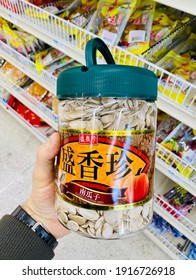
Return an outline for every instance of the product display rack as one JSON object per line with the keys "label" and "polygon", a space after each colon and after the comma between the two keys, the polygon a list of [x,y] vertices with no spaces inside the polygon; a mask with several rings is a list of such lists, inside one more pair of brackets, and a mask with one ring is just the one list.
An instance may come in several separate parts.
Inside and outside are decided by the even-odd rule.
{"label": "product display rack", "polygon": [[[179,184],[196,197],[196,173],[190,179],[188,175],[192,174],[191,173],[196,171],[196,168],[190,164],[189,164],[185,161],[184,161],[176,155],[158,143],[156,143],[156,154],[157,152],[156,161],[156,168],[168,177],[175,182]],[[182,167],[182,171],[187,171],[187,177],[183,176],[181,172],[177,169],[181,167]],[[160,155],[166,159],[166,160],[161,159],[159,155]],[[175,167],[174,165],[173,163],[175,163]],[[165,162],[167,161],[168,163]]]}
{"label": "product display rack", "polygon": [[[84,57],[84,47],[82,43],[84,38],[86,41],[96,36],[95,35],[53,15],[46,12],[39,8],[22,0],[17,3],[18,13],[14,13],[6,8],[0,5],[0,16],[1,16],[59,50],[64,52],[68,55],[82,64],[85,64]],[[113,47],[109,46],[114,57],[117,63],[125,64],[128,59],[130,65],[136,65],[148,68],[156,73],[158,71],[162,73],[161,76],[165,74],[176,79],[176,84],[184,84],[188,87],[187,98],[180,104],[163,94],[164,92],[159,92],[158,103],[157,101],[158,108],[162,110],[196,130],[196,111],[194,107],[194,103],[196,99],[196,87],[193,85],[173,75],[157,66],[118,47]],[[37,71],[35,65],[29,60],[4,43],[0,42],[0,56],[12,63],[30,77],[55,94],[56,84],[56,78],[44,70],[41,76]],[[180,231],[193,242],[196,243],[195,230],[196,225],[188,219],[181,215],[177,219],[172,216],[172,212],[167,210],[166,201],[163,208],[158,199],[158,194],[155,193],[155,211]],[[195,181],[189,178],[184,177],[178,170],[177,165],[175,169],[170,163],[170,165],[157,156],[156,159],[156,168],[175,182],[178,183],[194,195],[196,195],[196,190]],[[11,92],[17,98],[34,112],[40,116],[57,131],[57,123],[53,116],[46,117],[41,109],[30,102],[25,98],[23,98],[25,94],[23,89],[14,91],[14,86],[9,84],[7,80],[3,77],[1,85]],[[161,234],[157,233],[153,228],[150,227],[144,231],[152,240],[174,259],[187,259],[185,255],[180,252],[169,240],[164,238]],[[50,17],[50,22],[31,17],[24,13],[27,6],[33,13],[40,13],[44,16]],[[157,152],[173,157],[174,155],[157,143]],[[190,167],[196,171],[194,167],[189,165],[185,162],[177,162],[185,168]],[[34,133],[42,143],[46,137],[40,137],[39,133]],[[188,10],[180,7],[183,11],[188,12]],[[73,38],[71,34],[78,34]],[[191,12],[194,16],[194,7]],[[17,93],[23,91],[21,100],[21,94]],[[1,100],[1,106],[5,106]],[[164,1],[156,1],[163,3]]]}
{"label": "product display rack", "polygon": [[14,110],[10,107],[7,103],[0,99],[0,108],[4,109],[9,115],[10,115],[26,129],[31,133],[42,143],[45,143],[43,142],[47,141],[47,137],[40,132],[39,129],[38,129],[33,126],[27,121],[23,118]]}
{"label": "product display rack", "polygon": [[181,251],[177,249],[175,245],[173,245],[171,241],[167,238],[166,238],[157,232],[153,227],[149,226],[150,227],[143,232],[157,245],[161,248],[162,248],[164,252],[168,254],[172,259],[177,260],[186,260],[188,259],[186,255],[181,252]]}
{"label": "product display rack", "polygon": [[0,56],[12,64],[16,67],[23,72],[33,80],[34,80],[45,88],[52,93],[55,94],[56,90],[56,77],[52,75],[43,69],[41,73],[38,73],[38,72],[35,65],[32,61],[21,54],[2,41],[0,41]]}
{"label": "product display rack", "polygon": [[155,212],[162,217],[173,226],[180,232],[182,233],[190,240],[194,243],[196,243],[196,224],[194,223],[196,214],[196,208],[194,207],[191,212],[186,215],[186,217],[172,206],[173,205],[169,204],[162,194],[163,194],[168,190],[170,189],[172,185],[176,185],[171,180],[162,173],[158,171],[157,171],[155,175],[155,182],[158,182],[155,187],[154,208]]}
{"label": "product display rack", "polygon": [[[31,100],[28,99],[29,97],[24,89],[18,86],[14,83],[12,82],[3,75],[0,72],[0,77],[1,81],[0,84],[9,92],[16,98],[26,106],[37,115],[40,117],[47,123],[56,130],[57,130],[57,122],[55,119],[56,117],[50,109],[49,109],[41,103],[37,102],[37,100],[30,96]],[[36,102],[36,104],[34,104],[31,102]]]}
{"label": "product display rack", "polygon": [[[159,197],[155,192],[155,201],[154,208],[155,212],[161,216],[167,221],[170,223],[181,232],[183,232],[186,237],[194,243],[196,243],[196,225],[187,218],[184,216],[168,203],[165,200],[164,203],[164,209],[161,203],[160,202]],[[193,209],[193,214],[195,217],[196,213]],[[174,217],[174,213],[175,211],[175,216],[177,217]]]}
{"label": "product display rack", "polygon": [[[65,53],[82,64],[85,64],[84,53],[85,42],[97,36],[68,22],[33,5],[22,0],[20,0],[17,4],[13,5],[13,10],[17,10],[17,14],[0,5],[0,16],[1,16],[25,30],[43,41]],[[168,97],[172,94],[172,87],[169,96],[164,95],[165,88],[161,94],[159,91],[159,96],[157,104],[158,108],[162,110],[193,128],[196,129],[196,122],[194,122],[194,118],[196,118],[195,108],[194,104],[196,97],[194,94],[196,87],[189,83],[161,68],[119,47],[108,45],[115,59],[116,63],[127,64],[139,66],[148,68],[156,73],[159,71],[161,77],[166,74],[168,75],[168,79],[172,78],[175,82],[173,86],[181,84],[181,88],[187,87],[186,97],[181,104],[178,104],[176,100],[172,100]],[[35,16],[30,16],[29,14],[33,14]],[[181,113],[179,116],[179,109]]]}

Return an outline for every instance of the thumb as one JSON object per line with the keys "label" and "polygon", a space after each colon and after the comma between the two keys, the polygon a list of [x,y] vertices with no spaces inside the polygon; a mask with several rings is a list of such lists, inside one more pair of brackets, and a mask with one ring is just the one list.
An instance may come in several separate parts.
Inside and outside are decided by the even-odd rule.
{"label": "thumb", "polygon": [[55,132],[51,136],[48,142],[47,142],[43,144],[38,148],[36,162],[34,170],[34,175],[33,173],[34,180],[39,180],[39,183],[43,183],[45,184],[49,183],[49,181],[54,179],[54,162],[55,156],[59,153],[60,149],[60,137],[59,133]]}

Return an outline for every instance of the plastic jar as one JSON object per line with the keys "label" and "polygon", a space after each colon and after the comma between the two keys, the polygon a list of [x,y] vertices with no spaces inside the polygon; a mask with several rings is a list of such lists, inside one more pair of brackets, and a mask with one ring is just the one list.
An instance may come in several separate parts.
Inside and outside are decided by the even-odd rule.
{"label": "plastic jar", "polygon": [[[70,68],[61,73],[57,80],[57,96],[59,100],[58,114],[59,118],[59,130],[61,137],[61,150],[57,160],[56,183],[56,210],[59,221],[70,230],[91,238],[108,239],[117,239],[126,237],[145,229],[151,221],[153,213],[153,195],[155,152],[155,138],[157,109],[155,103],[157,96],[157,79],[154,73],[147,69],[132,66],[116,65],[108,48],[101,39],[97,38],[88,42],[85,50],[86,66]],[[96,57],[97,49],[104,57],[108,64],[97,64]]]}

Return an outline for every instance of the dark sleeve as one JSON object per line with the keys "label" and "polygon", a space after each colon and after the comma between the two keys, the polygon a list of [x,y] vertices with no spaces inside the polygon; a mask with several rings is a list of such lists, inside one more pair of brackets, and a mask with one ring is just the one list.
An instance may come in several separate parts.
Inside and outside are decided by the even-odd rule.
{"label": "dark sleeve", "polygon": [[0,259],[3,260],[48,260],[54,258],[54,253],[52,249],[34,232],[20,221],[14,217],[10,215],[4,215],[0,221]]}

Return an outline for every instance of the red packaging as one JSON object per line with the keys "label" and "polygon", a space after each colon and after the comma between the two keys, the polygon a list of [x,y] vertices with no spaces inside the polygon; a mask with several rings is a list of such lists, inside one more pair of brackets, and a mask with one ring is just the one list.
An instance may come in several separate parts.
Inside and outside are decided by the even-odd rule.
{"label": "red packaging", "polygon": [[14,97],[11,95],[8,101],[8,105],[12,107],[16,112],[31,124],[31,125],[36,126],[40,126],[42,121],[41,121],[40,117],[39,117],[28,108],[19,101]]}

